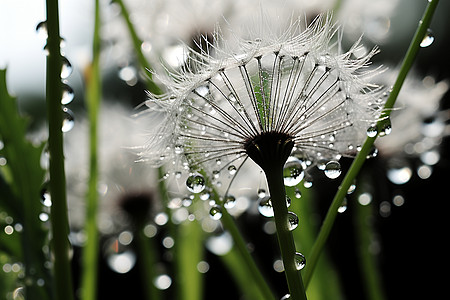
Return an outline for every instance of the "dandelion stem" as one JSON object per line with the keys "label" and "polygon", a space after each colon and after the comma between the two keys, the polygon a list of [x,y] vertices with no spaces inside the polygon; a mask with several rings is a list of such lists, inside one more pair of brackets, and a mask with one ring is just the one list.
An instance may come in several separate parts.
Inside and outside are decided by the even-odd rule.
{"label": "dandelion stem", "polygon": [[265,170],[268,185],[271,197],[278,239],[287,281],[290,293],[291,299],[295,300],[306,299],[306,295],[301,276],[300,271],[296,269],[295,255],[296,251],[293,236],[291,232],[288,228],[288,224],[287,219],[288,213],[286,201],[286,194],[283,180],[282,165],[271,170]]}
{"label": "dandelion stem", "polygon": [[48,124],[49,133],[48,146],[50,161],[49,167],[50,177],[50,193],[53,203],[51,209],[51,216],[52,240],[54,259],[54,277],[55,299],[62,300],[69,300],[73,299],[73,294],[71,270],[69,254],[69,247],[68,234],[69,232],[66,193],[66,183],[64,165],[62,126],[62,115],[61,106],[62,84],[60,75],[62,63],[62,58],[60,52],[60,40],[58,6],[58,0],[46,0],[47,29],[48,35],[47,44],[48,54],[47,58],[46,77],[46,100]]}
{"label": "dandelion stem", "polygon": [[[126,23],[133,45],[138,62],[143,71],[150,67],[150,64],[143,53],[141,48],[143,42],[138,36],[132,22],[131,22],[127,8],[122,0],[115,0],[119,5],[121,9],[121,13]],[[149,91],[155,94],[161,94],[161,89],[153,82],[151,72],[150,74],[147,70],[146,75],[146,84]]]}
{"label": "dandelion stem", "polygon": [[[305,270],[304,279],[304,283],[307,288],[311,278],[315,267],[333,226],[338,210],[345,196],[348,189],[360,170],[375,141],[376,137],[368,137],[365,142],[361,150],[358,154],[353,162],[331,204],[325,218],[308,260],[308,265]],[[419,49],[421,41],[422,41],[430,24],[434,12],[439,1],[437,0],[430,0],[412,40],[402,63],[400,71],[398,76],[387,101],[385,105],[381,120],[376,127],[381,128],[384,119],[389,117],[403,83],[414,61]]]}
{"label": "dandelion stem", "polygon": [[97,287],[98,261],[98,252],[99,246],[97,224],[98,196],[97,192],[98,176],[98,157],[97,152],[98,132],[97,128],[98,114],[101,96],[101,84],[99,63],[100,49],[100,21],[99,0],[95,0],[95,16],[93,42],[93,57],[92,62],[85,72],[85,77],[87,88],[87,92],[86,96],[90,125],[89,133],[90,145],[90,156],[89,177],[87,197],[86,226],[87,242],[83,250],[83,261],[81,291],[83,300],[92,300],[96,299]]}

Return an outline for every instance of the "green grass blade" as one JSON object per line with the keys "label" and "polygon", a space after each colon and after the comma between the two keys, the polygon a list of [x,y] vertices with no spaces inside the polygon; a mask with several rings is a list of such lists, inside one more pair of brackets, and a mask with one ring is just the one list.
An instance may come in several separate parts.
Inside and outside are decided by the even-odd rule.
{"label": "green grass blade", "polygon": [[[40,202],[40,193],[44,177],[44,171],[39,164],[43,146],[35,147],[25,138],[27,126],[27,122],[19,114],[15,99],[8,94],[6,83],[6,70],[0,70],[0,139],[4,145],[0,152],[7,162],[2,168],[2,175],[6,174],[4,168],[8,169],[8,181],[2,176],[1,184],[10,186],[0,198],[10,194],[12,198],[2,202],[2,206],[14,201],[9,207],[14,207],[14,211],[9,211],[15,218],[13,223],[20,223],[23,227],[21,234],[21,251],[17,249],[17,240],[11,239],[9,246],[9,236],[2,239],[1,244],[9,249],[15,257],[26,265],[25,274],[31,283],[26,285],[27,299],[49,299],[51,282],[48,272],[44,267],[46,258],[41,250],[45,244],[47,232],[39,218],[42,211],[42,206]],[[37,285],[38,278],[43,278],[47,285],[43,287]]]}
{"label": "green grass blade", "polygon": [[[333,226],[338,210],[345,196],[348,189],[351,185],[356,177],[370,152],[375,141],[376,137],[368,137],[365,142],[361,150],[353,162],[331,204],[313,248],[309,260],[309,264],[305,271],[304,282],[307,287],[313,273],[315,266]],[[385,109],[381,118],[388,118],[391,112],[404,81],[414,61],[420,47],[420,44],[424,37],[431,22],[432,17],[439,1],[437,0],[430,0],[422,18],[411,42],[401,66],[399,74],[385,105]],[[377,125],[379,132],[385,122],[382,119]]]}

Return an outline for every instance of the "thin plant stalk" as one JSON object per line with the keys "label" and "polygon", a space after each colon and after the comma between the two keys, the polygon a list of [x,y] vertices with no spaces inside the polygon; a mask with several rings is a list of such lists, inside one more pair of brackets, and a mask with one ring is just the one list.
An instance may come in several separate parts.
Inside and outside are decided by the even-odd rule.
{"label": "thin plant stalk", "polygon": [[90,171],[90,175],[88,184],[87,201],[86,226],[87,242],[83,250],[82,285],[82,300],[95,300],[97,292],[99,237],[97,226],[98,195],[97,191],[98,177],[98,155],[97,151],[98,137],[98,120],[99,108],[101,100],[101,82],[99,62],[100,50],[100,15],[99,0],[95,0],[95,16],[93,42],[93,56],[92,63],[86,71],[87,91],[86,95],[89,119],[90,123],[89,127],[90,153],[89,165]]}
{"label": "thin plant stalk", "polygon": [[[349,187],[350,187],[365,161],[372,148],[378,133],[374,138],[368,136],[361,150],[356,157],[341,184],[330,206],[308,260],[308,264],[304,274],[304,283],[306,287],[310,281],[315,267],[333,226],[337,213],[338,208],[340,207]],[[439,0],[429,0],[428,4],[421,20],[408,49],[401,66],[399,74],[396,80],[385,105],[384,110],[379,122],[377,124],[379,134],[391,112],[404,81],[408,73],[411,68],[420,47],[420,44],[425,36],[435,10]]]}
{"label": "thin plant stalk", "polygon": [[161,89],[153,82],[151,73],[146,69],[150,67],[150,63],[146,58],[142,51],[142,45],[143,41],[139,38],[133,25],[129,17],[128,11],[123,1],[121,0],[115,0],[119,5],[121,9],[121,13],[126,23],[132,42],[137,59],[140,66],[143,72],[146,72],[146,84],[149,91],[155,94],[161,94]]}
{"label": "thin plant stalk", "polygon": [[61,71],[62,63],[62,59],[60,51],[60,40],[58,6],[58,0],[46,0],[47,30],[48,34],[47,43],[48,54],[47,58],[46,77],[46,99],[47,113],[49,136],[48,140],[50,183],[50,193],[52,201],[51,216],[52,241],[54,260],[53,264],[54,274],[55,299],[60,300],[73,300],[73,294],[71,268],[69,254],[70,245],[68,238],[69,229],[68,220],[66,188],[63,148],[61,99],[62,93]]}
{"label": "thin plant stalk", "polygon": [[305,289],[303,283],[300,271],[296,268],[297,264],[295,260],[296,250],[292,233],[288,227],[288,213],[285,188],[283,180],[282,165],[278,168],[275,168],[270,172],[265,171],[273,208],[278,240],[290,294],[290,299],[297,300],[301,300],[306,299]]}
{"label": "thin plant stalk", "polygon": [[373,204],[365,205],[365,206],[358,203],[354,203],[355,209],[355,214],[353,215],[353,219],[357,243],[357,252],[361,268],[361,273],[366,292],[367,300],[381,300],[386,299],[382,285],[381,275],[377,265],[376,256],[369,251],[373,236],[372,222],[369,222],[373,216]]}

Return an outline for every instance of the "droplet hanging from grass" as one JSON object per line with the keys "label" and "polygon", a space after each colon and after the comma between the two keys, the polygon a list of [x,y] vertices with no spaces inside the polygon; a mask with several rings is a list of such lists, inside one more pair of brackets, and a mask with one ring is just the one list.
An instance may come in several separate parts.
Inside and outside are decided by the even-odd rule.
{"label": "droplet hanging from grass", "polygon": [[292,212],[288,212],[287,219],[287,225],[289,230],[291,231],[297,228],[299,223],[299,219],[297,215],[296,214]]}
{"label": "droplet hanging from grass", "polygon": [[295,266],[297,270],[300,270],[304,268],[306,264],[306,259],[304,255],[299,252],[296,252],[295,255]]}
{"label": "droplet hanging from grass", "polygon": [[62,126],[61,130],[64,132],[67,132],[71,130],[74,126],[75,121],[74,120],[74,115],[72,111],[66,107],[63,107],[63,119]]}
{"label": "droplet hanging from grass", "polygon": [[420,42],[420,47],[424,48],[430,46],[434,41],[434,35],[431,29],[427,29],[427,31],[421,43]]}
{"label": "droplet hanging from grass", "polygon": [[341,167],[338,161],[331,161],[326,164],[324,172],[327,177],[331,179],[334,179],[340,176],[341,172]]}

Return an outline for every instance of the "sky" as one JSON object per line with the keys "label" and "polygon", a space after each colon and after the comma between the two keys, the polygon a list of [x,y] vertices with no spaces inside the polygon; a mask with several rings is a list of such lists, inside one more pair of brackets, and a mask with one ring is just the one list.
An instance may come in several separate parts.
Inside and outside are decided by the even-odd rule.
{"label": "sky", "polygon": [[[37,34],[36,29],[37,24],[45,19],[45,0],[0,0],[0,68],[7,68],[7,79],[9,92],[16,95],[32,96],[30,95],[43,96],[45,91],[45,55],[43,48],[46,42],[44,37]],[[60,29],[61,35],[66,41],[63,50],[66,56],[72,63],[79,63],[89,57],[92,22],[93,1],[85,0],[72,1],[68,0],[61,0],[59,8],[60,14]],[[73,73],[70,80],[76,80],[77,74]]]}

